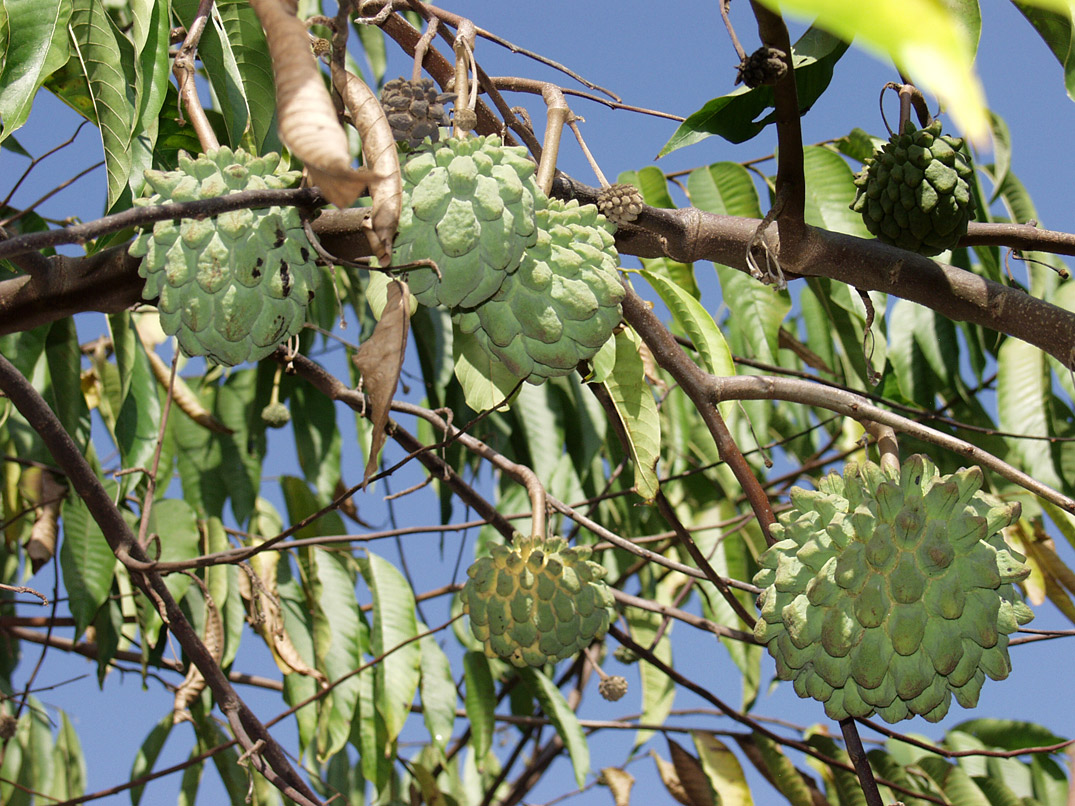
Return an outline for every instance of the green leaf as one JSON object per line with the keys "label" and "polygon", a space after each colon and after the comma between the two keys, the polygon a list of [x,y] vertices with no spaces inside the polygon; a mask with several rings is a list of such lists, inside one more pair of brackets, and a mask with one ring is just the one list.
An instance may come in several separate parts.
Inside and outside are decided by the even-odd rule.
{"label": "green leaf", "polygon": [[[168,737],[173,726],[173,714],[169,712],[155,725],[141,745],[135,757],[130,776],[130,780],[136,780],[151,772],[156,761]],[[132,806],[139,806],[145,787],[144,783],[130,789]]]}
{"label": "green leaf", "polygon": [[1035,29],[1052,52],[1063,69],[1065,86],[1069,97],[1075,100],[1075,52],[1072,47],[1074,25],[1070,5],[1066,2],[1045,3],[1041,2],[1025,2],[1021,0],[1011,0],[1014,4]]}
{"label": "green leaf", "polygon": [[295,444],[300,466],[307,480],[316,490],[323,501],[331,500],[340,477],[342,437],[336,423],[335,407],[330,399],[306,384],[296,384],[291,394],[290,406]]}
{"label": "green leaf", "polygon": [[[84,503],[79,497],[72,495],[66,498],[63,507],[63,538],[60,551],[60,562],[68,598],[68,607],[75,621],[77,638],[93,620],[94,616],[109,594],[116,564],[116,560],[103,534]],[[115,489],[114,482],[106,482],[106,488]]]}
{"label": "green leaf", "polygon": [[[764,85],[753,89],[743,87],[729,94],[711,100],[685,120],[658,154],[660,158],[678,149],[698,142],[712,135],[718,135],[733,143],[740,143],[752,138],[775,120],[775,112],[761,118],[763,111],[774,106],[773,87]],[[818,27],[812,25],[792,47],[796,83],[800,114],[805,114],[825,90],[830,82],[835,64],[845,52],[852,37],[845,37],[845,42]]]}
{"label": "green leaf", "polygon": [[501,362],[493,361],[472,335],[462,333],[457,329],[453,329],[452,349],[455,362],[455,375],[463,390],[466,405],[476,412],[486,411],[499,407],[506,408],[506,404],[516,388],[520,385],[520,380],[505,369]]}
{"label": "green leaf", "polygon": [[937,756],[922,757],[918,762],[918,766],[928,774],[949,800],[958,806],[991,806],[989,801],[967,773],[959,766],[950,764]]}
{"label": "green leaf", "polygon": [[[428,635],[419,640],[421,654],[420,665],[421,675],[419,687],[424,720],[432,741],[432,745],[443,756],[454,728],[457,693],[449,659],[438,643],[435,635]],[[425,632],[428,628],[419,622],[420,631]]]}
{"label": "green leaf", "polygon": [[130,62],[124,56],[117,34],[101,0],[74,0],[70,24],[73,58],[86,82],[89,95],[100,130],[104,149],[107,178],[107,212],[118,208],[126,192],[129,199],[127,184],[131,168],[130,144],[134,123],[134,99],[122,67]]}
{"label": "green leaf", "polygon": [[468,650],[463,657],[466,713],[471,730],[471,747],[480,765],[485,759],[492,745],[495,712],[497,703],[495,689],[487,657],[481,652]]}
{"label": "green leaf", "polygon": [[58,800],[64,800],[78,798],[85,793],[86,768],[77,733],[66,713],[60,711],[61,722],[53,749],[53,778],[46,794]]}
{"label": "green leaf", "polygon": [[539,670],[529,668],[519,669],[520,677],[524,680],[540,704],[547,717],[551,720],[566,748],[573,765],[576,783],[580,789],[585,785],[586,779],[590,772],[590,761],[589,750],[585,735],[575,713],[554,683]]}
{"label": "green leaf", "polygon": [[[248,791],[248,772],[239,763],[239,754],[234,747],[229,747],[212,755],[214,764],[228,794],[230,802],[234,804],[245,803]],[[228,742],[230,738],[217,724],[213,718],[203,710],[198,702],[191,709],[196,733],[198,737],[198,751],[203,752],[209,749]]]}
{"label": "green leaf", "polygon": [[[316,584],[309,577],[306,582],[306,595],[317,603],[314,612],[314,640],[318,667],[333,684],[363,664],[360,637],[362,622],[355,596],[355,580],[345,565],[346,561],[336,553],[316,548],[306,553],[309,561],[306,572],[316,574]],[[319,711],[318,732],[318,760],[323,761],[340,751],[349,739],[360,694],[360,683],[354,675],[333,687],[330,698]]]}
{"label": "green leaf", "polygon": [[804,171],[806,183],[806,197],[805,220],[810,225],[863,238],[872,238],[861,217],[849,207],[855,195],[854,177],[846,161],[828,149],[816,146],[805,146],[804,151]]}
{"label": "green leaf", "polygon": [[766,5],[783,14],[805,20],[869,51],[889,57],[923,89],[937,96],[969,138],[986,143],[989,129],[982,88],[973,68],[977,41],[973,20],[962,3],[942,3],[935,0],[874,0],[868,4],[855,0],[780,0],[762,0]]}
{"label": "green leaf", "polygon": [[813,800],[809,787],[801,774],[783,752],[777,743],[755,730],[749,740],[758,750],[764,765],[761,771],[766,774],[770,781],[788,800],[792,806],[813,806]]}
{"label": "green leaf", "polygon": [[389,741],[394,741],[399,734],[408,716],[419,683],[421,650],[417,641],[401,646],[418,635],[414,594],[406,579],[390,562],[370,552],[366,557],[359,559],[360,568],[373,597],[372,652],[377,657],[389,650],[393,650],[376,668],[378,707],[384,719]]}
{"label": "green leaf", "polygon": [[67,28],[72,12],[71,0],[4,0],[0,5],[0,120],[3,126],[0,136],[0,143],[24,124],[29,115],[33,100],[39,88],[52,73],[63,65],[69,57]]}
{"label": "green leaf", "polygon": [[202,517],[215,516],[222,517],[225,502],[230,498],[232,510],[237,522],[244,523],[253,511],[261,481],[261,464],[265,449],[264,439],[249,433],[256,381],[256,369],[242,369],[233,372],[222,386],[208,385],[196,390],[203,403],[224,425],[233,430],[233,434],[220,434],[209,431],[186,416],[169,416],[167,429],[173,441],[184,497]]}
{"label": "green leaf", "polygon": [[[733,358],[723,335],[711,316],[699,301],[679,287],[659,276],[645,271],[641,273],[658,293],[672,314],[676,323],[681,327],[691,341],[701,360],[702,368],[711,374],[720,377],[730,377],[736,374]],[[726,401],[719,404],[721,414],[727,422],[735,416],[736,410],[734,401]]]}
{"label": "green leaf", "polygon": [[1057,735],[1044,726],[1024,721],[987,718],[978,718],[961,723],[952,729],[975,736],[981,740],[986,746],[1006,750],[1017,750],[1033,747],[1050,746],[1063,743],[1066,739]]}
{"label": "green leaf", "polygon": [[[830,799],[834,791],[841,806],[867,806],[867,802],[860,783],[855,772],[830,766],[809,757],[808,762],[820,771],[825,780]],[[808,744],[829,757],[846,764],[850,763],[849,756],[830,736],[815,732],[808,740]]]}
{"label": "green leaf", "polygon": [[651,502],[657,493],[658,485],[656,469],[660,448],[660,421],[655,400],[645,379],[644,368],[640,354],[638,336],[626,328],[615,335],[616,353],[616,362],[612,372],[603,384],[611,399],[630,440],[630,448],[635,470],[635,491],[647,502]]}
{"label": "green leaf", "polygon": [[[1043,353],[1040,349],[1015,338],[1007,338],[1000,348],[997,361],[997,403],[999,427],[1002,431],[1031,436],[1049,436],[1048,401],[1051,395],[1048,366]],[[1041,439],[1028,440],[1015,438],[1005,438],[1020,467],[1034,478],[1053,487],[1060,487],[1060,481],[1054,465],[1049,441]]]}
{"label": "green leaf", "polygon": [[[263,31],[253,10],[244,0],[224,0],[216,3],[199,45],[199,56],[205,68],[225,124],[228,144],[233,148],[242,144],[244,134],[249,127],[253,137],[253,150],[281,150],[275,132],[275,94],[268,48]],[[181,20],[189,26],[198,8],[197,0],[173,0],[173,7]]]}
{"label": "green leaf", "polygon": [[[164,499],[156,502],[153,507],[148,526],[148,535],[159,535],[159,560],[163,562],[188,562],[202,553],[201,535],[195,511],[183,499]],[[170,574],[165,577],[165,582],[176,601],[181,601],[192,583],[190,577],[185,574]],[[154,547],[150,548],[150,555],[154,555]]]}
{"label": "green leaf", "polygon": [[49,329],[45,344],[45,353],[49,376],[45,397],[67,432],[84,451],[87,447],[90,435],[90,415],[81,386],[81,354],[75,325],[72,317],[56,321]]}
{"label": "green leaf", "polygon": [[149,470],[156,447],[162,409],[157,390],[158,384],[152,370],[144,347],[135,330],[131,313],[112,314],[108,318],[121,385],[121,405],[116,418],[115,433],[123,467],[127,469],[140,467]]}
{"label": "green leaf", "polygon": [[699,209],[718,215],[727,215],[751,218],[761,218],[762,214],[756,188],[749,172],[741,164],[730,162],[718,162],[702,168],[697,168],[688,175],[687,192],[692,204]]}

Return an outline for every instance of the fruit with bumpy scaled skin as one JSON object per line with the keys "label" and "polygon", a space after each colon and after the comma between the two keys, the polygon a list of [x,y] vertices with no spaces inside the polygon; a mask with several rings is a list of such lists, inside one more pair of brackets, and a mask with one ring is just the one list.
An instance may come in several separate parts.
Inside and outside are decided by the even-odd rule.
{"label": "fruit with bumpy scaled skin", "polygon": [[943,477],[927,457],[912,456],[898,469],[883,469],[872,463],[847,465],[842,476],[833,473],[821,480],[816,491],[792,489],[792,507],[771,530],[776,542],[758,559],[762,569],[753,580],[762,590],[754,636],[768,647],[781,679],[793,681],[797,694],[821,700],[830,718],[867,717],[876,713],[891,723],[918,715],[935,722],[947,714],[953,695],[963,707],[974,707],[984,678],[1003,679],[1010,670],[1007,636],[1033,617],[1012,584],[1030,573],[1021,556],[1007,548],[999,531],[1018,517],[1019,504],[1005,504],[980,490],[983,475],[976,467]]}
{"label": "fruit with bumpy scaled skin", "polygon": [[631,223],[637,219],[641,213],[644,205],[644,200],[639,190],[634,185],[623,183],[616,183],[603,188],[598,195],[596,204],[600,213],[618,227]]}
{"label": "fruit with bumpy scaled skin", "polygon": [[919,131],[908,120],[902,134],[893,134],[889,142],[865,162],[855,181],[858,190],[850,208],[861,214],[868,230],[881,241],[928,256],[953,248],[967,231],[968,224],[975,211],[969,183],[974,172],[961,152],[963,139],[941,135],[941,122],[935,119],[929,126]]}
{"label": "fruit with bumpy scaled skin", "polygon": [[412,149],[418,148],[427,137],[435,144],[439,138],[439,127],[447,125],[447,116],[443,104],[453,96],[438,92],[432,79],[424,77],[414,81],[401,77],[387,82],[381,90],[380,100],[396,141],[404,143]]}
{"label": "fruit with bumpy scaled skin", "polygon": [[495,544],[490,547],[490,555],[480,558],[471,565],[461,595],[464,612],[468,614],[472,633],[482,643],[487,656],[504,660],[518,667],[543,665],[570,657],[606,633],[609,626],[613,604],[612,592],[604,581],[605,567],[589,559],[592,550],[588,547],[570,547],[560,536],[546,539],[517,535],[512,545]]}
{"label": "fruit with bumpy scaled skin", "polygon": [[490,358],[518,377],[537,385],[549,378],[572,373],[580,361],[591,359],[607,341],[622,318],[620,303],[625,293],[617,272],[618,255],[615,250],[610,226],[593,206],[550,199],[546,208],[538,211],[538,241],[526,251],[518,271],[506,279],[495,297],[473,310],[458,310],[453,317],[462,332],[473,335]]}
{"label": "fruit with bumpy scaled skin", "polygon": [[524,148],[503,146],[498,136],[450,138],[420,150],[402,165],[403,189],[402,209],[394,250],[394,262],[401,263],[425,259],[434,261],[440,274],[427,268],[408,272],[408,284],[417,301],[428,306],[443,305],[449,308],[478,306],[493,296],[509,275],[517,270],[525,249],[537,240],[535,212],[546,200],[534,180],[535,164],[528,158]]}
{"label": "fruit with bumpy scaled skin", "polygon": [[[151,232],[142,232],[128,249],[131,256],[140,257],[139,274],[145,278],[144,299],[157,299],[161,327],[167,335],[175,335],[183,352],[189,356],[203,355],[215,363],[230,366],[263,358],[302,328],[318,277],[313,251],[303,231],[300,216],[293,207],[275,207],[235,210],[205,219],[179,219],[156,222]],[[180,151],[178,171],[147,170],[144,176],[154,195],[135,201],[140,206],[214,198],[236,191],[294,187],[301,175],[298,171],[279,172],[280,157],[277,153],[258,157],[223,147],[193,159]]]}

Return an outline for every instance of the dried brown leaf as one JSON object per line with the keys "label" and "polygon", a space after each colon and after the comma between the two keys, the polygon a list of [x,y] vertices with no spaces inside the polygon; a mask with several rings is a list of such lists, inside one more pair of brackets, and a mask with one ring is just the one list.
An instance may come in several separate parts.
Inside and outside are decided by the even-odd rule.
{"label": "dried brown leaf", "polygon": [[54,557],[57,541],[57,524],[62,500],[66,494],[67,488],[56,480],[49,472],[32,467],[27,473],[34,471],[36,477],[31,483],[35,494],[33,502],[38,507],[37,512],[26,547],[26,553],[31,563],[31,569],[35,573]]}
{"label": "dried brown leaf", "polygon": [[296,16],[294,0],[251,0],[251,4],[263,27],[270,52],[276,89],[278,129],[281,140],[306,166],[311,183],[317,185],[328,200],[339,208],[349,207],[367,186],[371,176],[371,171],[352,168],[347,138],[337,119],[336,112],[311,49],[306,27]]}
{"label": "dried brown leaf", "polygon": [[372,203],[372,215],[363,222],[372,249],[383,267],[391,265],[392,247],[402,208],[402,181],[397,150],[390,124],[377,97],[361,78],[333,63],[332,76],[334,87],[341,97],[352,122],[361,137],[364,163],[372,173],[368,184]]}
{"label": "dried brown leaf", "polygon": [[614,798],[614,806],[629,806],[631,789],[635,781],[634,777],[628,771],[614,767],[608,767],[601,770],[601,780],[610,790]]}
{"label": "dried brown leaf", "polygon": [[[224,651],[224,630],[219,611],[206,585],[198,577],[190,575],[197,581],[203,592],[205,604],[205,627],[203,639],[206,647],[215,663],[219,664]],[[185,721],[193,721],[188,708],[205,687],[206,682],[202,673],[195,664],[191,663],[183,682],[175,692],[173,708],[173,725]]]}
{"label": "dried brown leaf", "polygon": [[680,783],[689,801],[692,806],[713,806],[717,802],[709,779],[700,761],[670,738],[667,740],[674,768]]}
{"label": "dried brown leaf", "polygon": [[399,379],[406,347],[409,325],[410,293],[405,283],[395,279],[387,287],[387,302],[373,333],[359,348],[353,359],[362,376],[363,389],[370,399],[373,436],[363,481],[364,485],[376,468],[378,456],[387,436],[385,432],[390,407]]}
{"label": "dried brown leaf", "polygon": [[686,806],[694,806],[680,780],[673,764],[663,759],[654,749],[650,753],[656,764],[661,779],[667,790],[676,801]]}

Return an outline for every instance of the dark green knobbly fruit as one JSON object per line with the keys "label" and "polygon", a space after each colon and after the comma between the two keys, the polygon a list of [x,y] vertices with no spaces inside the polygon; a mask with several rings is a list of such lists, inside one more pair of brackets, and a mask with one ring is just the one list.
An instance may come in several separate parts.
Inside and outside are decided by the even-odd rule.
{"label": "dark green knobbly fruit", "polygon": [[[178,219],[155,222],[152,232],[142,232],[129,247],[131,256],[142,258],[138,273],[146,279],[143,298],[156,300],[164,333],[176,336],[181,349],[187,356],[206,356],[210,361],[227,366],[262,359],[302,328],[318,277],[314,252],[303,231],[301,218],[293,207],[276,207],[235,210],[204,219]],[[145,178],[154,195],[135,201],[140,206],[214,198],[238,191],[288,188],[297,184],[302,174],[297,171],[281,171],[279,154],[256,156],[222,147],[195,159],[180,151],[178,171],[146,170]]]}
{"label": "dark green knobbly fruit", "polygon": [[625,293],[618,274],[618,258],[612,235],[613,227],[599,214],[595,206],[549,199],[545,208],[537,212],[538,233],[536,243],[525,251],[519,269],[507,278],[494,297],[475,309],[458,309],[453,317],[462,332],[473,335],[489,356],[519,378],[535,384],[574,372],[580,361],[591,359],[612,335],[622,316],[620,304]]}
{"label": "dark green knobbly fruit", "polygon": [[401,77],[387,82],[381,90],[380,100],[396,141],[404,143],[411,149],[417,149],[428,137],[433,144],[439,140],[439,128],[448,124],[444,103],[453,96],[439,93],[432,79],[424,78],[413,81]]}
{"label": "dark green knobbly fruit", "polygon": [[635,652],[629,648],[621,645],[617,647],[613,653],[614,658],[621,663],[628,665],[638,662],[639,658]]}
{"label": "dark green knobbly fruit", "polygon": [[468,614],[472,633],[481,642],[488,657],[502,659],[518,667],[530,666],[539,667],[574,655],[607,632],[613,608],[612,594],[604,579],[607,569],[590,559],[590,547],[570,547],[560,536],[546,539],[517,535],[512,545],[495,544],[490,547],[490,555],[478,559],[467,571],[468,577],[461,594],[464,612]]}
{"label": "dark green knobbly fruit", "polygon": [[792,507],[771,530],[777,542],[761,556],[754,583],[762,588],[755,636],[772,654],[780,679],[793,681],[797,695],[820,700],[831,719],[877,715],[892,723],[919,715],[934,723],[947,715],[953,695],[962,707],[975,707],[985,676],[998,681],[1009,674],[1008,636],[1033,617],[1012,584],[1030,574],[1023,557],[1006,546],[1000,531],[1019,517],[1018,503],[1004,503],[981,490],[982,472],[975,467],[942,477],[928,458],[915,454],[897,471],[872,464],[847,464],[842,477],[834,472],[820,481],[816,491],[792,488]]}
{"label": "dark green knobbly fruit", "polygon": [[941,135],[941,122],[935,119],[926,129],[918,130],[908,121],[902,134],[896,135],[867,161],[854,181],[858,189],[850,208],[860,213],[868,230],[883,242],[925,255],[932,256],[954,247],[965,233],[975,210],[970,185],[973,170],[961,152],[963,139]]}
{"label": "dark green knobbly fruit", "polygon": [[441,276],[427,268],[408,272],[408,285],[420,304],[475,308],[498,292],[506,277],[517,270],[525,249],[537,241],[536,209],[545,205],[544,197],[534,180],[536,167],[522,147],[505,147],[497,136],[452,138],[420,150],[402,165],[404,190],[401,216],[395,243],[395,262],[400,264],[423,259],[434,260]]}

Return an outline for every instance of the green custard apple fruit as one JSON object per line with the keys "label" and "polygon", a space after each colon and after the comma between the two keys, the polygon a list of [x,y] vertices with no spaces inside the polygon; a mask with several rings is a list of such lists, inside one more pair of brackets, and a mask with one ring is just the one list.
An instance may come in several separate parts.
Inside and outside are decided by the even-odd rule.
{"label": "green custard apple fruit", "polygon": [[[176,336],[181,349],[187,356],[206,356],[210,361],[228,366],[264,358],[303,327],[307,308],[319,277],[313,250],[304,233],[298,212],[292,207],[275,207],[233,210],[210,218],[160,221],[137,237],[128,250],[132,256],[142,258],[138,272],[146,280],[143,297],[156,300],[164,333]],[[214,198],[238,191],[288,188],[298,183],[299,171],[281,171],[279,154],[256,156],[222,147],[195,159],[180,151],[178,171],[147,170],[145,180],[156,193],[136,204],[152,205]]]}
{"label": "green custard apple fruit", "polygon": [[862,215],[864,223],[871,233],[883,242],[925,255],[931,256],[954,247],[965,233],[975,210],[970,186],[973,170],[961,151],[963,139],[942,135],[940,120],[936,120],[920,131],[909,121],[902,134],[894,134],[883,148],[868,159],[855,179],[857,192],[851,208]]}
{"label": "green custard apple fruit", "polygon": [[797,695],[820,700],[831,719],[877,715],[891,723],[919,715],[935,722],[947,714],[953,696],[963,707],[975,707],[985,676],[999,681],[1009,674],[1008,636],[1033,617],[1012,584],[1030,574],[1022,556],[1007,547],[999,531],[1018,519],[1019,504],[1002,502],[981,490],[982,470],[971,467],[943,477],[928,458],[915,454],[899,470],[849,463],[841,476],[833,472],[821,480],[816,491],[792,488],[792,506],[771,529],[776,542],[761,556],[755,582],[761,589],[755,636],[772,654],[780,680],[792,680]]}
{"label": "green custard apple fruit", "polygon": [[618,258],[612,235],[613,228],[594,206],[549,199],[547,206],[537,212],[538,232],[536,243],[525,251],[519,270],[508,277],[493,298],[472,310],[457,309],[453,317],[462,332],[473,335],[492,360],[503,364],[513,374],[534,384],[573,372],[580,361],[590,359],[606,343],[621,320],[621,302],[625,293],[618,274]]}
{"label": "green custard apple fruit", "polygon": [[490,555],[479,558],[467,571],[468,577],[461,594],[464,612],[468,614],[472,633],[481,642],[488,657],[502,659],[518,667],[531,666],[538,667],[572,656],[606,633],[610,623],[613,605],[612,593],[604,580],[606,568],[590,559],[590,547],[570,547],[560,536],[544,539],[517,535],[511,545],[495,544],[490,547]]}
{"label": "green custard apple fruit", "polygon": [[440,274],[423,268],[408,272],[408,283],[418,302],[430,306],[475,307],[496,294],[507,276],[518,268],[524,250],[537,240],[536,208],[544,205],[544,197],[534,180],[536,168],[523,147],[505,147],[497,136],[451,138],[422,148],[402,165],[403,201],[393,260],[399,264],[428,258],[436,263]]}

